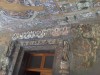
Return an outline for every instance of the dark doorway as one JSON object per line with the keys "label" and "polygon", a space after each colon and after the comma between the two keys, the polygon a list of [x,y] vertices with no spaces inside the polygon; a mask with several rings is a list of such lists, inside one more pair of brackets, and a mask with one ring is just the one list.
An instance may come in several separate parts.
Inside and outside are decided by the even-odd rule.
{"label": "dark doorway", "polygon": [[40,75],[40,72],[38,72],[26,71],[26,74],[24,75]]}
{"label": "dark doorway", "polygon": [[46,51],[42,50],[40,51],[26,52],[25,52],[22,62],[20,70],[19,75],[52,75],[53,67],[54,57],[55,53],[54,50],[50,50]]}

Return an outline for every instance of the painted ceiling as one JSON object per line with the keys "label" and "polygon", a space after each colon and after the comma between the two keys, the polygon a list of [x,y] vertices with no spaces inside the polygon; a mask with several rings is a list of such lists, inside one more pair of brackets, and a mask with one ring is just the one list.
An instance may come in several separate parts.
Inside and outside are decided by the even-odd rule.
{"label": "painted ceiling", "polygon": [[41,28],[55,26],[63,25],[67,25],[75,23],[78,23],[85,20],[92,20],[97,19],[98,15],[100,15],[100,4],[99,0],[0,0],[0,31],[13,32],[22,32],[26,31],[35,30]]}

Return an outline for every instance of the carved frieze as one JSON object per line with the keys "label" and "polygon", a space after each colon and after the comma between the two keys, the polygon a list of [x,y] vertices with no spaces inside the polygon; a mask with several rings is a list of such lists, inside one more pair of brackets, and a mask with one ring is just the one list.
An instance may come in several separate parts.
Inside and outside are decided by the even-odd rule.
{"label": "carved frieze", "polygon": [[20,42],[21,46],[32,46],[36,45],[34,46],[45,45],[54,45],[59,44],[57,45],[62,44],[63,44],[63,41],[59,39],[46,39],[48,40],[44,39],[37,39],[39,40],[35,39],[37,40],[33,39],[35,40],[29,40],[31,41],[25,40],[27,41],[22,41]]}
{"label": "carved frieze", "polygon": [[13,40],[20,39],[26,39],[39,38],[48,37],[53,36],[54,37],[63,36],[67,35],[69,31],[67,26],[63,26],[65,27],[57,27],[53,28],[45,29],[38,31],[40,30],[36,31],[30,31],[22,33],[15,33],[12,37]]}

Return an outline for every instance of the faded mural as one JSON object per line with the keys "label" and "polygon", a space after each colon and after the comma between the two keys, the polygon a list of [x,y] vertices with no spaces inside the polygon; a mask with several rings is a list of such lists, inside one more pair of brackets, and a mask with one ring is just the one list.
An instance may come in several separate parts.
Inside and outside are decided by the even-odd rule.
{"label": "faded mural", "polygon": [[99,29],[100,25],[98,24],[93,25],[85,24],[87,25],[82,24],[81,25],[73,26],[71,27],[71,31],[72,37],[73,35],[71,42],[70,40],[70,45],[71,49],[70,47],[72,53],[71,58],[72,58],[71,61],[70,65],[71,67],[71,75],[96,75],[94,74],[98,75],[100,74],[99,70],[100,70],[99,66],[100,62],[99,64],[100,58],[99,60],[100,53],[99,55],[100,51],[99,53],[100,45],[100,31],[99,33],[100,29],[99,31],[100,27]]}
{"label": "faded mural", "polygon": [[[69,62],[70,63],[68,67],[70,67],[70,75],[100,75],[100,66],[99,68],[100,60],[100,21],[99,23],[100,17],[100,1],[98,0],[47,0],[49,1],[43,0],[6,0],[10,3],[14,3],[13,2],[27,6],[44,6],[44,8],[46,8],[41,11],[32,11],[32,10],[16,12],[17,11],[9,11],[0,9],[0,63],[0,69],[4,71],[5,69],[6,71],[5,65],[8,64],[7,60],[5,57],[5,55],[11,40],[24,39],[45,38],[43,37],[60,37],[65,40],[66,40],[69,45],[69,49],[67,52],[63,53],[63,59]],[[68,57],[64,57],[67,55],[68,55]],[[19,2],[14,2],[17,1]],[[62,60],[62,62],[61,65],[63,62]]]}

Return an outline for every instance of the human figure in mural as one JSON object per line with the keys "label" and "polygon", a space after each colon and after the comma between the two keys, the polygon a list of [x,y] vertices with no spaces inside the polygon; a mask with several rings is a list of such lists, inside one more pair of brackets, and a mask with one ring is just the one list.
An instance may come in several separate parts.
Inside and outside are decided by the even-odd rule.
{"label": "human figure in mural", "polygon": [[65,18],[67,23],[68,23],[68,17]]}
{"label": "human figure in mural", "polygon": [[61,59],[60,67],[61,71],[60,69],[61,75],[69,75],[69,62],[68,51],[69,47],[68,49],[68,44],[65,40],[64,43],[64,47]]}

